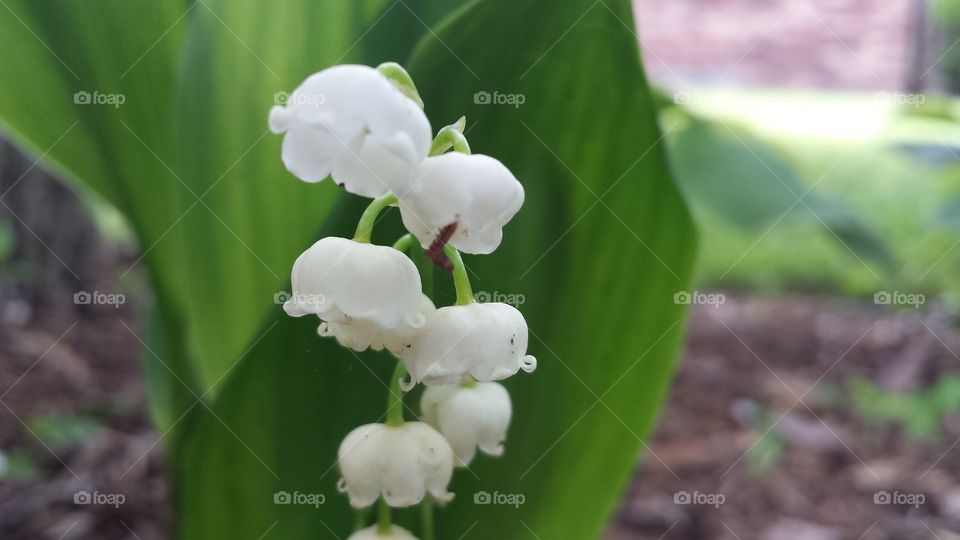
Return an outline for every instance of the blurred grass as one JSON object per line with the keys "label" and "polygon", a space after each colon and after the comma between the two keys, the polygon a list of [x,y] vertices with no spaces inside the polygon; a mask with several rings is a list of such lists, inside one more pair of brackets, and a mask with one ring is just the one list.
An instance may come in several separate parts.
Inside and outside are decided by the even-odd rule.
{"label": "blurred grass", "polygon": [[[960,127],[955,118],[959,102],[944,98],[922,97],[899,94],[838,94],[786,91],[699,91],[687,96],[687,108],[698,117],[746,131],[775,148],[792,167],[801,183],[854,209],[858,218],[886,242],[895,259],[889,269],[846,248],[842,231],[827,229],[807,207],[799,203],[769,222],[746,230],[712,212],[708,201],[693,204],[704,238],[701,249],[698,283],[704,286],[741,288],[770,293],[788,289],[808,289],[855,295],[871,295],[878,290],[919,292],[931,295],[960,288],[960,218]],[[763,159],[748,152],[745,159]]]}

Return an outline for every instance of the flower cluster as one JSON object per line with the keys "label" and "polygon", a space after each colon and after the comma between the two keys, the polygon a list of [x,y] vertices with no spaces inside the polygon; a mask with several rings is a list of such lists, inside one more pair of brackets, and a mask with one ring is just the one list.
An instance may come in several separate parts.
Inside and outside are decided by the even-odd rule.
{"label": "flower cluster", "polygon": [[[360,218],[354,238],[322,237],[295,261],[292,271],[292,297],[283,307],[290,316],[316,315],[321,321],[317,333],[355,351],[387,350],[398,359],[388,398],[386,422],[361,425],[346,436],[339,449],[340,487],[356,509],[381,501],[379,524],[355,532],[351,539],[415,538],[410,532],[391,524],[389,508],[452,500],[447,488],[455,467],[468,467],[478,450],[499,457],[513,410],[508,392],[497,381],[537,367],[535,358],[527,354],[528,327],[520,311],[505,303],[475,303],[461,253],[490,254],[501,244],[503,228],[524,204],[523,186],[504,164],[492,157],[472,153],[464,135],[465,119],[442,128],[434,138],[418,92],[406,70],[393,62],[374,67],[351,65],[335,66],[310,76],[291,94],[286,105],[273,107],[268,120],[273,131],[284,135],[281,158],[289,171],[305,182],[319,182],[328,177],[349,193],[374,199]],[[457,304],[438,308],[423,291],[419,269],[408,254],[423,248],[426,259],[452,273],[457,292]],[[408,233],[391,246],[371,244],[372,230],[381,211],[396,205]],[[426,385],[421,398],[422,421],[404,421],[402,394],[418,383]]]}

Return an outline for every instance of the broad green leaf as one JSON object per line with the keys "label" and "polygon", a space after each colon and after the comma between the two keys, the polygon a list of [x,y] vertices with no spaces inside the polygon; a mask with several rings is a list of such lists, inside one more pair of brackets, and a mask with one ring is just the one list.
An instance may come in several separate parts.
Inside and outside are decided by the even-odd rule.
{"label": "broad green leaf", "polygon": [[[159,156],[170,156],[172,145],[173,88],[179,51],[191,6],[182,1],[103,0],[96,3],[49,0],[12,0],[0,6],[0,48],[5,56],[0,74],[0,117],[8,134],[72,182],[89,186],[101,197],[118,207],[132,224],[141,241],[144,257],[124,274],[145,263],[157,296],[158,315],[156,325],[166,341],[178,343],[183,339],[182,293],[178,285],[190,277],[181,255],[180,234],[168,234],[183,205],[184,186],[170,176]],[[182,353],[168,358],[168,364],[183,382],[170,387],[170,403],[183,402],[192,392],[183,387],[196,387],[189,357]],[[157,416],[163,430],[176,411],[168,408]]]}
{"label": "broad green leaf", "polygon": [[[438,513],[439,538],[597,538],[628,480],[663,397],[684,323],[685,306],[674,304],[674,293],[687,289],[696,241],[691,219],[669,173],[647,83],[642,72],[629,1],[573,1],[560,4],[535,0],[489,0],[471,5],[427,37],[410,65],[435,127],[467,114],[472,149],[501,158],[523,182],[527,195],[525,206],[505,231],[504,245],[491,256],[468,258],[476,293],[519,297],[531,329],[531,350],[540,360],[539,370],[507,380],[516,408],[504,458],[479,458],[470,472],[459,471],[453,487],[459,498]],[[211,411],[201,410],[179,473],[183,537],[190,539],[256,537],[264,533],[281,538],[345,538],[354,520],[343,496],[336,493],[336,448],[352,427],[381,419],[386,393],[383,383],[393,365],[387,354],[363,354],[358,357],[315,335],[315,321],[289,320],[276,308],[257,341],[231,374]],[[273,504],[277,491],[324,494],[327,502],[319,507]],[[348,234],[360,211],[352,196],[323,234]],[[472,503],[478,491],[523,494],[525,502],[520,508]],[[483,103],[481,91],[523,95],[526,102],[518,107]],[[396,232],[396,215],[389,216],[374,240],[390,242]],[[452,297],[448,279],[437,273],[438,302],[448,304]],[[416,510],[401,511],[401,521],[416,529]]]}
{"label": "broad green leaf", "polygon": [[197,353],[202,384],[215,395],[223,378],[245,350],[274,297],[287,284],[291,263],[310,243],[340,191],[331,183],[312,185],[301,182],[285,170],[279,158],[282,138],[267,131],[267,114],[279,93],[291,91],[311,74],[336,63],[362,62],[373,65],[388,60],[402,60],[413,46],[414,38],[427,30],[423,19],[435,19],[441,7],[449,9],[456,4],[424,1],[406,3],[381,0],[316,2],[303,0],[286,2],[209,0],[196,9],[185,45],[179,95],[177,177],[190,186],[189,206],[177,228],[185,237],[182,259],[191,276],[181,284],[192,347]]}

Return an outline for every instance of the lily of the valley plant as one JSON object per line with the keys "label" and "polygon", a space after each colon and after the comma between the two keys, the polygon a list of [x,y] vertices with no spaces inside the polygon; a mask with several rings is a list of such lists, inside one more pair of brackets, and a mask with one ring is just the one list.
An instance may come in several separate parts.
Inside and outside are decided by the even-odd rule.
{"label": "lily of the valley plant", "polygon": [[[380,501],[377,524],[355,531],[350,539],[416,539],[412,533],[391,523],[391,508],[423,504],[427,517],[434,503],[448,503],[454,496],[447,489],[455,467],[467,467],[478,450],[499,457],[513,410],[508,392],[496,381],[536,368],[536,360],[527,354],[528,327],[520,311],[504,303],[476,303],[460,253],[491,254],[501,244],[503,228],[521,207],[525,196],[521,184],[498,159],[472,153],[464,135],[464,119],[441,129],[434,138],[412,79],[400,65],[387,63],[375,68],[355,65],[335,66],[308,77],[290,96],[287,105],[274,107],[268,118],[272,131],[284,134],[282,158],[289,171],[305,182],[321,182],[327,177],[350,193],[374,199],[360,218],[354,238],[323,237],[301,255],[292,266],[292,297],[283,307],[292,316],[316,315],[321,320],[317,333],[356,351],[388,349],[398,360],[387,398],[386,422],[365,424],[347,434],[339,449],[340,489],[359,510]],[[438,308],[422,290],[420,271],[407,252],[423,248],[429,260],[453,273],[457,304]],[[391,246],[372,245],[372,231],[381,210],[398,205],[407,233]],[[419,382],[427,386],[421,398],[422,421],[406,421],[403,411],[403,394]],[[423,538],[431,537],[432,524],[424,522]]]}

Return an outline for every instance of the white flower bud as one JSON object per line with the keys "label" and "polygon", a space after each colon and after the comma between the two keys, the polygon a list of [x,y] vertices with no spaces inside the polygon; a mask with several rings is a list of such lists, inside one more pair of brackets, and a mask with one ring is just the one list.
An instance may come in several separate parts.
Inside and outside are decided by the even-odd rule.
{"label": "white flower bud", "polygon": [[[393,328],[385,328],[375,323],[362,319],[345,317],[341,319],[332,319],[321,323],[318,329],[318,335],[325,337],[335,337],[340,345],[361,352],[368,348],[379,351],[385,348],[395,355],[399,355],[402,348],[412,341],[416,328],[408,324],[401,324]],[[436,309],[434,305],[427,296],[422,295],[417,310],[420,317],[416,317],[421,321]]]}
{"label": "white flower bud", "polygon": [[418,540],[415,536],[405,529],[394,524],[392,524],[389,532],[384,534],[379,532],[377,525],[356,531],[347,538],[347,540]]}
{"label": "white flower bud", "polygon": [[414,338],[409,347],[404,347],[399,355],[415,382],[422,382],[426,384],[454,384],[460,382],[464,375],[469,374],[479,381],[492,381],[504,379],[514,374],[520,369],[531,373],[536,367],[536,358],[526,354],[528,339],[528,327],[521,313],[510,305],[499,303],[472,303],[467,305],[458,305],[439,308],[428,316],[424,325],[414,334]]}
{"label": "white flower bud", "polygon": [[503,444],[512,414],[511,400],[507,390],[497,382],[479,382],[472,385],[446,385],[428,386],[422,394],[421,405],[424,420],[435,427],[447,439],[454,451],[458,466],[468,466],[474,457],[478,446],[481,450],[490,455],[499,456],[503,453]]}
{"label": "white flower bud", "polygon": [[343,322],[361,320],[385,329],[393,329],[403,324],[415,327],[423,325],[424,316],[419,310],[422,295],[420,277],[416,266],[407,256],[391,247],[362,243],[338,237],[327,237],[318,241],[297,258],[292,270],[292,297],[283,306],[289,315],[297,317],[314,313],[326,321]]}
{"label": "white flower bud", "polygon": [[499,246],[503,235],[502,228],[519,210],[525,200],[523,187],[510,171],[498,160],[484,155],[452,152],[424,160],[409,190],[397,192],[402,219],[406,228],[417,237],[423,247],[428,248],[444,228],[452,224],[457,225],[448,242],[464,253],[489,254]]}
{"label": "white flower bud", "polygon": [[406,191],[415,167],[427,156],[432,140],[430,124],[420,107],[404,94],[388,79],[374,68],[358,65],[342,65],[326,69],[307,78],[287,99],[286,106],[274,106],[270,113],[269,124],[273,133],[285,133],[282,155],[286,167],[299,178],[308,182],[319,182],[328,176],[349,192],[366,197],[378,197],[390,191]]}
{"label": "white flower bud", "polygon": [[365,508],[382,496],[391,507],[404,507],[418,504],[428,491],[437,501],[448,502],[454,495],[446,490],[452,476],[454,463],[454,454],[447,440],[430,425],[420,422],[407,422],[400,426],[391,426],[384,424],[366,424],[355,429],[343,440],[338,453],[340,469],[343,477],[337,487],[349,495],[351,505],[356,508]]}

